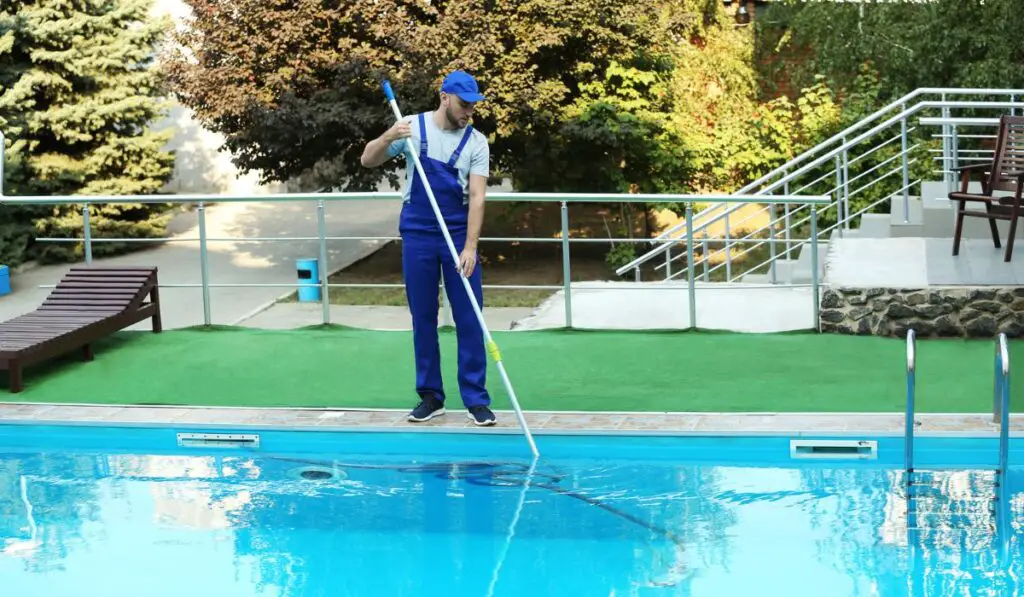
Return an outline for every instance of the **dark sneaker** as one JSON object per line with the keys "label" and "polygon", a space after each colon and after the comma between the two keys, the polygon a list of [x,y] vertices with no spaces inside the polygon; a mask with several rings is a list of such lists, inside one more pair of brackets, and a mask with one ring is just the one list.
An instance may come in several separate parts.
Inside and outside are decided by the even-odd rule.
{"label": "dark sneaker", "polygon": [[476,406],[469,408],[467,415],[476,425],[483,426],[488,426],[496,424],[496,418],[493,412],[486,406]]}
{"label": "dark sneaker", "polygon": [[422,399],[418,406],[411,411],[407,418],[410,422],[422,422],[427,421],[437,416],[445,414],[443,402],[431,396]]}

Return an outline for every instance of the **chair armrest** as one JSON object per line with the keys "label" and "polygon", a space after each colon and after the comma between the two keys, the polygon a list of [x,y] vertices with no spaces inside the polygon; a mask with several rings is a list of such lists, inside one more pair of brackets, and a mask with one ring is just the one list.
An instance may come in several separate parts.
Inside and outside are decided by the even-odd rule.
{"label": "chair armrest", "polygon": [[951,167],[951,171],[965,171],[987,169],[991,169],[991,164],[987,163],[979,163],[977,164],[973,164],[961,166],[957,166]]}
{"label": "chair armrest", "polygon": [[[973,164],[961,166],[955,166],[951,168],[954,171],[958,171],[961,173],[960,180],[961,184],[960,193],[967,193],[972,171],[984,171],[991,170],[992,164],[985,164]],[[981,181],[983,189],[982,193],[986,195],[990,194],[985,180]]]}

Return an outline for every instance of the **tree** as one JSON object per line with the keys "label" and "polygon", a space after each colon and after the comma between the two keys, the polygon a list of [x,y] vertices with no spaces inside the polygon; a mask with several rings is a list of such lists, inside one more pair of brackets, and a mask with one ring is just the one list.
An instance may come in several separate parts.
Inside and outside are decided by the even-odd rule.
{"label": "tree", "polygon": [[[113,0],[105,2],[34,0],[0,6],[0,128],[5,134],[6,171],[3,192],[10,195],[47,195],[148,194],[158,191],[172,175],[173,154],[162,150],[171,133],[157,133],[147,128],[164,110],[152,65],[158,43],[167,30],[167,21],[150,19],[151,0]],[[0,209],[0,260],[14,265],[34,256],[42,261],[73,259],[83,250],[70,244],[38,246],[31,241],[36,236],[70,237],[82,235],[80,207],[67,205]],[[96,236],[137,237],[163,236],[166,206],[149,204],[99,205],[91,207],[91,220]],[[96,256],[124,251],[127,247],[101,242],[92,250]]]}
{"label": "tree", "polygon": [[[169,81],[179,97],[208,128],[224,134],[241,170],[259,172],[263,181],[285,180],[308,173],[328,162],[333,166],[316,182],[352,190],[372,188],[380,172],[362,169],[358,160],[365,143],[387,129],[393,118],[379,86],[384,77],[390,80],[405,114],[436,108],[438,83],[447,71],[461,67],[475,74],[490,99],[479,106],[474,124],[492,140],[492,173],[509,176],[522,191],[551,184],[551,179],[538,176],[554,161],[564,165],[566,178],[591,182],[590,191],[623,187],[623,180],[594,179],[595,167],[581,158],[558,162],[567,150],[593,138],[595,126],[607,133],[604,124],[620,128],[608,142],[635,151],[637,136],[661,130],[658,122],[614,100],[623,89],[646,94],[651,89],[639,82],[651,72],[663,72],[664,65],[642,64],[656,10],[645,3],[624,3],[613,0],[453,0],[425,3],[402,0],[353,0],[334,7],[312,0],[270,5],[262,0],[187,0],[193,12],[168,59]],[[640,166],[630,183],[643,184],[648,170]],[[386,164],[397,188],[398,160]],[[600,90],[590,86],[594,80],[609,84]]]}
{"label": "tree", "polygon": [[[799,88],[817,80],[827,81],[841,109],[840,126],[852,125],[889,102],[919,87],[1017,88],[1024,84],[1024,42],[1014,32],[1020,0],[970,0],[898,1],[845,3],[784,0],[772,3],[756,21],[755,58],[765,94],[776,94],[788,87]],[[927,128],[919,127],[909,133],[909,145],[919,147],[911,152],[910,181],[934,177],[932,156],[927,153],[940,143]],[[902,180],[897,175],[867,189],[850,202],[851,214],[878,203],[874,211],[885,209],[884,200],[893,193],[902,194]],[[885,162],[895,159],[901,148],[897,143],[872,153],[849,168],[851,180],[880,167],[874,178],[894,168]],[[862,143],[862,147],[881,144],[892,131],[884,131]],[[835,213],[822,214],[820,224],[829,225],[836,221]],[[961,148],[976,148],[974,139],[962,139]],[[938,109],[921,112],[918,116],[939,115]],[[827,191],[834,183],[818,185],[818,190]],[[858,188],[871,179],[864,179],[857,183]]]}
{"label": "tree", "polygon": [[[757,56],[767,80],[775,79],[781,67],[797,86],[806,85],[817,75],[823,75],[838,90],[850,88],[865,65],[871,64],[878,73],[882,101],[889,101],[920,87],[943,87],[1016,88],[1024,84],[1024,41],[1016,34],[1020,5],[1019,0],[936,0],[929,2],[914,0],[848,3],[783,0],[771,4],[757,22]],[[782,55],[785,60],[771,61],[772,55]]]}

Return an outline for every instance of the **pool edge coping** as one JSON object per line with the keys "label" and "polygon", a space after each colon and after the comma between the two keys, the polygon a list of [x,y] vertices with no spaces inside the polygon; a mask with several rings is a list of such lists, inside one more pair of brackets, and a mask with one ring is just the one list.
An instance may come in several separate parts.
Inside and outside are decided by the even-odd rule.
{"label": "pool edge coping", "polygon": [[[459,408],[429,422],[413,423],[406,421],[407,409],[363,408],[266,407],[252,408],[231,406],[117,405],[17,402],[0,402],[0,424],[23,424],[146,427],[286,431],[523,434],[513,410],[496,410],[500,423],[491,427],[476,427]],[[903,436],[905,427],[904,413],[899,412],[784,412],[644,411],[552,411],[532,410],[523,412],[533,435],[762,436]],[[996,437],[999,430],[990,413],[920,413],[915,416],[915,436]],[[1010,436],[1024,438],[1024,414],[1011,414]]]}

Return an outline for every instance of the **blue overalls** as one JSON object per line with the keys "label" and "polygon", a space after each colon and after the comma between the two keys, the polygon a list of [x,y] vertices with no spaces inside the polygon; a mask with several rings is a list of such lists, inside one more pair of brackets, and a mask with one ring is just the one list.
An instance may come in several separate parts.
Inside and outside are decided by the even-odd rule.
{"label": "blue overalls", "polygon": [[[440,400],[445,400],[441,374],[438,334],[439,282],[442,274],[456,326],[458,353],[458,381],[464,404],[467,408],[491,403],[485,386],[487,363],[482,331],[436,218],[418,172],[413,172],[409,202],[403,205],[399,227],[402,238],[402,265],[407,298],[412,317],[416,371],[416,391],[422,398],[431,395]],[[466,241],[468,212],[455,164],[472,134],[472,127],[468,127],[457,148],[447,163],[429,157],[424,114],[418,116],[421,134],[419,159],[457,251],[460,255]],[[483,308],[480,264],[476,263],[469,282],[478,303]]]}

